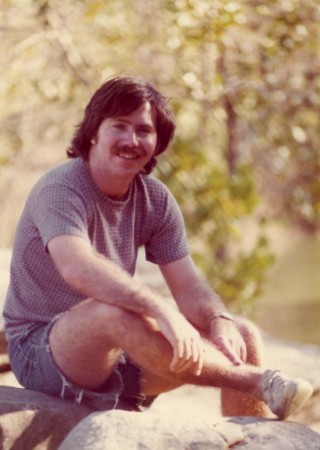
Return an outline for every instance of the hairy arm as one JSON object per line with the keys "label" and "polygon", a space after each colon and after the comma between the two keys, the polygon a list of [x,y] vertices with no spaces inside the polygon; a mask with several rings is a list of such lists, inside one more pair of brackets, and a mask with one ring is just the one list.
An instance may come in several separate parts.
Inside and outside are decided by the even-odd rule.
{"label": "hairy arm", "polygon": [[228,311],[220,298],[201,276],[195,266],[191,257],[188,256],[178,261],[160,267],[163,275],[180,310],[187,320],[199,329],[204,331],[205,335],[235,364],[241,364],[246,358],[246,351],[245,344],[234,322],[216,316],[220,313]]}
{"label": "hairy arm", "polygon": [[98,301],[119,306],[139,314],[146,315],[155,316],[161,304],[159,297],[146,287],[141,286],[128,274],[120,267],[112,261],[97,253],[86,240],[75,236],[59,236],[51,240],[48,245],[48,249],[58,271],[66,283],[70,285],[74,290]]}
{"label": "hairy arm", "polygon": [[163,275],[180,310],[188,320],[201,330],[209,332],[213,317],[217,313],[226,311],[226,308],[220,298],[200,275],[191,257],[188,256],[171,264],[160,266]]}

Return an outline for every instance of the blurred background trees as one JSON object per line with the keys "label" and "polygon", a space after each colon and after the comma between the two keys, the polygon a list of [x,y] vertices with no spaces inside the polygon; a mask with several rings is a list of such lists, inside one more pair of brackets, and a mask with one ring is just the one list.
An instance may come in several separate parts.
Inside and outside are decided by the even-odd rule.
{"label": "blurred background trees", "polygon": [[17,221],[29,190],[37,178],[49,167],[65,159],[65,150],[89,97],[106,78],[121,74],[147,78],[163,93],[168,96],[177,121],[176,138],[171,148],[160,160],[155,175],[163,180],[174,193],[184,213],[194,257],[212,284],[234,309],[252,311],[255,299],[261,296],[265,275],[273,260],[269,231],[272,224],[281,222],[305,235],[318,239],[320,223],[320,125],[319,121],[320,87],[320,6],[317,0],[222,1],[214,0],[134,0],[2,0],[0,7],[1,68],[0,89],[0,195],[1,247],[11,246]]}

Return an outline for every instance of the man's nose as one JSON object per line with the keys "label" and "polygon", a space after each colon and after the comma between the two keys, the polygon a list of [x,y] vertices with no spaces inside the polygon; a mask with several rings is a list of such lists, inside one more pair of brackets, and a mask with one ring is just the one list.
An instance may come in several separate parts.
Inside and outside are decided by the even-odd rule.
{"label": "man's nose", "polygon": [[137,135],[135,131],[133,130],[128,130],[127,134],[126,135],[125,141],[126,145],[131,146],[129,147],[134,147],[138,146],[139,140]]}

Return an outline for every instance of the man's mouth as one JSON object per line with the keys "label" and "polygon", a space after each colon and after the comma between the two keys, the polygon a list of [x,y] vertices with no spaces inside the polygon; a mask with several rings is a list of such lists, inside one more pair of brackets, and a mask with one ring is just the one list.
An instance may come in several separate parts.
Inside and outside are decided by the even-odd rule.
{"label": "man's mouth", "polygon": [[117,151],[117,156],[118,156],[127,160],[134,160],[138,159],[140,155],[138,153],[129,151],[119,151],[118,153]]}
{"label": "man's mouth", "polygon": [[139,159],[143,152],[138,147],[120,146],[119,147],[115,149],[117,150],[115,152],[118,157],[128,160],[135,160]]}

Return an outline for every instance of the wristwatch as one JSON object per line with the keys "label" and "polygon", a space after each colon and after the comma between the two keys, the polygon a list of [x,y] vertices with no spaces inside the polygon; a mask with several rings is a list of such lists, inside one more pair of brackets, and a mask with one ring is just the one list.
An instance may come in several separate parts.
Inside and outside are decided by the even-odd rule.
{"label": "wristwatch", "polygon": [[229,313],[225,312],[220,312],[215,314],[214,314],[213,318],[222,318],[227,320],[234,321],[234,317]]}

